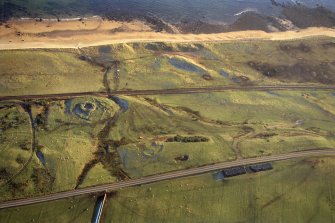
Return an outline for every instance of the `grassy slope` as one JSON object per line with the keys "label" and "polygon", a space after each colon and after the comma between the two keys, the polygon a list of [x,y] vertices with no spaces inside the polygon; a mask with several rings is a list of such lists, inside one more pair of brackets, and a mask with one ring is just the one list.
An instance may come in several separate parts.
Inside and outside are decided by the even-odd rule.
{"label": "grassy slope", "polygon": [[[332,95],[327,92],[282,92],[232,92],[186,95],[151,96],[152,101],[139,97],[122,97],[129,102],[129,109],[120,116],[106,137],[110,141],[111,149],[117,151],[121,161],[122,168],[129,176],[134,178],[159,173],[217,162],[232,160],[239,156],[246,157],[284,153],[293,151],[326,147],[331,148],[335,147],[333,123],[334,119],[333,104],[329,102],[325,108],[322,101],[331,101]],[[45,124],[37,125],[37,141],[46,159],[46,170],[56,179],[47,192],[54,192],[72,189],[76,186],[77,180],[85,165],[96,157],[94,153],[98,151],[99,133],[105,123],[105,118],[113,114],[118,109],[114,103],[107,99],[86,97],[74,99],[70,103],[63,101],[48,102],[49,110]],[[114,168],[113,160],[91,169],[81,187],[116,181],[111,172]],[[95,110],[88,121],[78,117],[73,110],[76,105],[85,102],[90,102],[105,105]],[[12,188],[4,188],[7,199],[23,196],[30,196],[41,193],[29,179],[29,186],[25,186],[23,190],[15,190],[14,195]],[[203,136],[209,138],[208,142],[187,143],[177,142],[165,142],[166,139],[178,134],[184,136]],[[42,167],[35,155],[27,171],[31,171],[35,166]],[[32,175],[27,172],[17,179],[18,184],[23,182]],[[188,161],[176,161],[175,158],[186,154],[190,156]],[[113,142],[122,141],[126,142],[116,148],[112,146]],[[15,162],[14,158],[4,161],[4,165]],[[304,120],[303,125],[296,125],[296,120]],[[43,113],[43,109],[34,108],[34,111]]]}
{"label": "grassy slope", "polygon": [[294,223],[313,222],[331,222],[335,220],[334,212],[335,208],[334,191],[335,185],[334,174],[335,162],[334,158],[309,158],[311,159],[279,162],[274,164],[274,170],[255,174],[249,174],[232,178],[225,181],[215,181],[210,174],[174,180],[122,190],[111,200],[105,216],[104,222],[171,222],[290,222]]}
{"label": "grassy slope", "polygon": [[[10,107],[1,109],[1,137],[0,152],[1,156],[0,157],[0,169],[6,168],[10,175],[19,171],[24,161],[28,160],[31,153],[31,142],[32,138],[31,127],[30,121],[28,116],[23,110],[20,106],[11,105]],[[26,150],[21,149],[20,145],[25,145]],[[13,161],[9,163],[5,161],[9,160],[9,159]],[[4,183],[3,178],[1,180],[1,184]]]}
{"label": "grassy slope", "polygon": [[[154,96],[149,98],[157,100],[156,104],[139,97],[123,97],[130,102],[130,109],[122,114],[107,136],[111,140],[126,139],[126,144],[120,146],[117,150],[120,156],[123,170],[132,177],[136,177],[211,163],[235,159],[237,157],[246,157],[287,152],[322,147],[335,147],[333,124],[335,111],[332,92],[228,92],[185,95]],[[291,45],[298,45],[302,42],[308,43],[313,50],[307,54],[298,50],[285,54],[278,49],[280,42],[254,42],[187,44],[138,43],[86,48],[82,52],[93,57],[101,65],[94,65],[80,60],[73,50],[53,50],[5,51],[0,55],[1,75],[0,85],[4,86],[3,94],[28,94],[101,90],[103,86],[102,80],[103,74],[101,67],[112,66],[109,76],[112,88],[117,87],[113,81],[114,68],[112,60],[120,60],[120,88],[143,89],[151,89],[229,84],[236,84],[230,78],[234,75],[246,75],[257,84],[279,82],[265,78],[245,64],[248,60],[256,58],[264,62],[283,64],[298,62],[302,58],[316,64],[333,58],[333,48],[323,49],[320,45],[325,39],[308,39],[290,42]],[[115,112],[117,108],[115,104],[106,100],[87,97],[74,99],[69,110],[73,110],[75,104],[87,101],[100,101],[112,107],[99,109],[93,113],[90,121],[84,120],[73,114],[66,114],[67,107],[64,101],[47,102],[49,106],[46,126],[39,125],[36,133],[38,144],[46,158],[47,164],[45,168],[35,155],[22,173],[9,185],[2,187],[2,199],[7,199],[71,189],[75,187],[77,179],[85,165],[94,158],[98,142],[97,136],[104,125],[104,119]],[[23,166],[16,160],[19,156],[25,160],[29,158],[28,152],[18,148],[20,141],[31,142],[30,128],[26,113],[15,107],[7,110],[14,119],[20,113],[25,122],[17,128],[9,128],[3,135],[10,139],[1,145],[2,165],[11,176]],[[116,180],[105,171],[113,169],[113,164],[105,163],[104,167],[98,166],[90,171],[82,187]],[[168,62],[172,57],[186,63],[192,64],[213,77],[214,81],[206,81],[196,72],[190,72],[173,66]],[[178,135],[187,136],[204,136],[209,138],[209,142],[193,143],[164,142],[166,138]],[[191,158],[185,162],[175,160],[175,158],[187,154]],[[229,73],[229,77],[224,77],[218,74],[221,68]],[[37,106],[34,110],[34,116],[41,113],[44,108]],[[304,125],[296,125],[296,120],[303,120]],[[274,135],[263,137],[266,132]],[[6,111],[1,109],[1,115],[5,115]],[[102,175],[107,177],[103,180],[100,179]],[[31,82],[31,77],[38,78]]]}
{"label": "grassy slope", "polygon": [[[1,109],[1,122],[0,167],[1,172],[0,179],[0,190],[2,199],[11,198],[18,195],[13,190],[19,191],[20,194],[28,193],[35,190],[34,186],[38,190],[37,186],[32,181],[28,181],[33,173],[33,169],[30,163],[36,163],[37,160],[32,151],[32,132],[31,125],[28,114],[18,105],[11,105],[8,103],[9,107]],[[39,168],[38,163],[35,167]]]}
{"label": "grassy slope", "polygon": [[[131,176],[135,177],[178,169],[226,160],[235,158],[235,157],[228,142],[221,137],[222,131],[230,132],[239,131],[233,128],[228,128],[224,130],[217,126],[209,125],[202,122],[192,121],[192,118],[182,113],[175,111],[171,114],[164,112],[158,108],[151,105],[142,99],[138,98],[136,99],[127,97],[130,103],[130,110],[122,116],[115,127],[111,132],[111,137],[118,139],[119,138],[126,137],[131,143],[118,148],[125,171]],[[208,137],[210,142],[188,143],[181,143],[177,142],[169,143],[164,142],[167,137],[177,135],[175,134],[186,135],[199,135]],[[185,154],[190,154],[190,160],[186,162],[176,162],[173,158]],[[161,151],[160,146],[164,147]]]}
{"label": "grassy slope", "polygon": [[96,103],[95,98],[87,98],[73,99],[70,108],[71,114],[65,114],[65,106],[62,101],[59,103],[55,103],[51,106],[48,118],[48,127],[37,132],[37,138],[40,144],[44,146],[44,152],[46,157],[47,165],[52,174],[56,176],[56,180],[53,189],[57,191],[72,189],[76,186],[77,179],[85,164],[93,158],[93,153],[97,150],[96,146],[97,142],[96,137],[98,133],[103,126],[103,123],[99,123],[99,121],[104,119],[108,113],[113,114],[117,108],[116,105],[109,101],[104,99],[98,100],[104,102],[111,107],[107,110],[103,107],[98,108],[93,112],[91,117],[88,121],[80,118],[73,112],[73,108],[79,103],[88,102]]}
{"label": "grassy slope", "polygon": [[49,202],[31,205],[14,208],[4,209],[0,209],[0,219],[4,222],[48,222],[61,223],[68,222],[79,223],[90,222],[93,215],[93,211],[95,203],[95,197],[85,197],[81,196],[79,197],[65,199]]}
{"label": "grassy slope", "polygon": [[[201,116],[209,120],[217,120],[229,126],[246,126],[250,128],[249,134],[239,136],[223,132],[225,139],[234,139],[238,145],[234,144],[237,151],[244,157],[255,156],[265,154],[289,152],[290,151],[326,147],[334,148],[334,134],[333,125],[335,117],[334,108],[332,103],[326,103],[326,101],[331,101],[333,97],[329,92],[286,92],[232,92],[201,94],[172,96],[174,95],[156,96],[151,96],[162,104],[173,107],[183,106],[199,112]],[[297,120],[303,120],[303,125],[296,125]],[[262,134],[274,134],[263,138]]]}
{"label": "grassy slope", "polygon": [[[295,64],[305,64],[307,71],[289,71],[299,75],[314,70],[321,77],[327,69],[331,74],[334,69],[335,46],[324,47],[323,44],[333,42],[333,39],[316,37],[315,38],[289,41],[255,41],[220,43],[185,44],[181,43],[140,43],[116,44],[107,46],[83,48],[80,53],[70,49],[56,50],[23,50],[3,51],[0,56],[1,77],[0,82],[1,87],[0,95],[14,95],[96,91],[103,91],[103,67],[111,67],[111,71],[108,76],[112,89],[158,89],[223,85],[258,84],[298,83],[302,81],[297,76],[285,80],[267,77],[249,66],[249,61],[279,65],[293,66]],[[201,70],[201,72],[196,72],[175,67],[168,61],[172,58],[179,60],[183,63],[188,63],[191,68]],[[92,57],[96,65],[78,59],[81,52]],[[232,78],[240,76],[248,77],[249,81],[245,83],[237,83]],[[119,84],[114,83],[115,69],[119,70]],[[310,49],[307,53],[299,48],[301,43]],[[287,46],[291,49],[287,51],[280,49],[281,44]],[[201,76],[205,74],[211,76],[212,80],[206,80]],[[230,75],[225,77],[219,73],[222,69]],[[117,68],[112,64],[114,60],[121,61]],[[312,83],[316,81],[306,81]]]}
{"label": "grassy slope", "polygon": [[0,95],[14,95],[37,94],[76,92],[98,91],[103,88],[102,81],[102,73],[99,67],[91,65],[90,63],[79,60],[74,52],[55,52],[44,50],[35,50],[25,51],[2,51],[0,55],[0,80]]}
{"label": "grassy slope", "polygon": [[[22,197],[27,197],[39,194],[55,192],[74,189],[77,183],[77,179],[86,163],[94,157],[93,153],[97,150],[97,135],[103,126],[103,121],[108,114],[113,115],[116,109],[118,109],[116,104],[106,99],[101,99],[88,97],[73,99],[69,107],[70,114],[66,113],[67,107],[64,101],[45,102],[49,108],[44,123],[39,122],[36,126],[36,146],[44,155],[46,163],[44,167],[33,152],[32,159],[22,173],[16,176],[10,184],[2,185],[0,189],[2,194],[1,199],[10,199]],[[31,153],[31,129],[25,129],[30,134],[17,134],[25,128],[30,127],[29,119],[26,125],[20,125],[19,129],[9,128],[4,135],[12,137],[3,142],[1,154],[1,168],[7,172],[9,176],[12,176],[20,170],[23,164],[17,162],[17,157],[21,157],[26,163]],[[92,113],[89,120],[85,120],[77,116],[72,110],[76,105],[85,102],[91,102],[97,104],[96,110]],[[32,106],[35,113],[34,118],[40,114],[45,115],[45,110],[36,104]],[[21,143],[28,141],[28,150],[17,148]],[[89,179],[86,185],[96,184],[95,179],[99,179],[100,175],[93,180]],[[12,111],[9,116],[15,116],[16,109]],[[35,172],[36,177],[32,175],[37,168],[39,172]],[[16,145],[12,145],[14,141]],[[110,177],[109,180],[114,179]]]}

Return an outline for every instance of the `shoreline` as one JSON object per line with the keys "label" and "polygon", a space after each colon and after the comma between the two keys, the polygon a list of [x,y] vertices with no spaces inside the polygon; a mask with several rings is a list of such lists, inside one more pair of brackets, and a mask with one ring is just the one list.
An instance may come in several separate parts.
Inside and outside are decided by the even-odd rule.
{"label": "shoreline", "polygon": [[103,19],[103,18],[97,15],[93,16],[87,17],[86,16],[82,17],[76,17],[70,18],[72,17],[64,18],[52,18],[32,17],[24,17],[11,19],[10,21],[17,22],[34,21],[38,21],[40,20],[44,22],[55,22],[72,21],[79,21],[96,20]]}

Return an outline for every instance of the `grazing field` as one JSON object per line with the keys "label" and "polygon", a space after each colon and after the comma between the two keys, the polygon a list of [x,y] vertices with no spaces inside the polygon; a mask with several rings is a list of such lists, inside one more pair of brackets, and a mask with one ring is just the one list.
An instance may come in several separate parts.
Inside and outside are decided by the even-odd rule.
{"label": "grazing field", "polygon": [[191,87],[206,87],[222,85],[235,85],[294,84],[302,83],[327,85],[335,83],[335,42],[334,38],[318,37],[286,41],[264,41],[258,40],[212,43],[165,43],[161,42],[153,43],[127,43],[77,49],[19,50],[2,51],[0,58],[0,84],[1,88],[0,95],[18,95],[56,93],[85,92],[109,90],[127,90],[161,89]]}
{"label": "grazing field", "polygon": [[[29,119],[29,109],[24,111],[22,101],[1,109],[2,123],[6,123],[5,117],[15,117],[19,114],[23,117],[21,122],[14,118],[10,127],[4,129],[4,136],[13,137],[3,142],[1,174],[3,200],[56,192],[134,178],[213,163],[258,156],[287,153],[295,151],[324,148],[335,148],[334,113],[333,93],[326,91],[294,91],[262,92],[252,91],[244,92],[229,91],[218,93],[207,93],[187,95],[166,95],[142,97],[114,97],[109,98],[89,97],[53,101],[45,100],[29,102],[34,126],[35,137],[33,150],[28,146],[22,146],[20,142],[31,142],[32,128]],[[12,145],[12,141],[17,141],[24,149]],[[18,130],[28,132],[25,134],[18,134]]]}
{"label": "grazing field", "polygon": [[[0,112],[1,130],[1,148],[0,181],[1,201],[57,192],[182,169],[243,158],[322,148],[335,148],[334,118],[335,114],[334,92],[317,90],[284,91],[227,91],[219,93],[143,96],[128,96],[103,98],[90,96],[70,99],[1,102]],[[78,49],[24,50],[2,51],[0,63],[0,95],[17,95],[121,90],[130,89],[159,89],[226,85],[239,86],[273,84],[333,84],[335,64],[334,39],[321,37],[288,41],[258,41],[215,43],[128,43]]]}
{"label": "grazing field", "polygon": [[103,77],[99,67],[93,65],[78,59],[76,55],[75,51],[69,50],[65,52],[44,50],[19,50],[15,51],[1,51],[0,58],[0,95],[20,95],[58,93],[71,92],[81,92],[98,91],[103,89],[102,81]]}
{"label": "grazing field", "polygon": [[94,196],[78,196],[80,197],[69,198],[55,201],[24,206],[5,209],[0,209],[0,218],[2,222],[47,222],[62,223],[66,222],[81,223],[90,222],[93,215],[94,208],[96,197]]}
{"label": "grazing field", "polygon": [[334,158],[321,157],[298,160],[277,162],[273,164],[274,169],[264,172],[252,173],[220,180],[215,180],[212,174],[191,177],[120,190],[112,197],[106,210],[103,222],[221,222],[286,222],[290,223],[319,222],[335,222],[335,202],[334,198],[335,178],[334,170],[335,162]]}
{"label": "grazing field", "polygon": [[[272,92],[242,92],[228,91],[221,93],[216,93],[185,95],[169,95],[151,96],[151,99],[170,109],[183,109],[193,112],[188,115],[195,116],[201,121],[209,123],[221,125],[222,131],[221,135],[225,140],[229,141],[237,157],[247,157],[282,153],[299,150],[303,150],[315,148],[334,148],[335,142],[334,122],[335,116],[334,109],[334,105],[331,101],[334,96],[330,92],[324,91],[320,91],[292,92],[288,91]],[[225,131],[232,128],[239,129],[239,133],[232,134]]]}
{"label": "grazing field", "polygon": [[[4,200],[22,197],[29,197],[35,195],[74,189],[80,180],[78,179],[86,164],[95,157],[94,153],[99,151],[98,141],[97,136],[103,127],[105,119],[113,115],[118,108],[114,102],[103,98],[80,98],[63,101],[38,101],[30,102],[30,108],[25,112],[22,108],[24,103],[19,101],[11,107],[11,111],[6,107],[1,109],[2,121],[8,123],[13,122],[8,127],[4,126],[2,130],[4,139],[1,148],[1,184],[0,189],[2,194],[1,199]],[[31,112],[34,129],[34,143],[31,143],[33,137],[31,123],[29,119],[25,124],[23,118],[11,120],[5,117],[16,117],[18,109],[23,117],[28,116]],[[86,185],[100,182],[92,179],[93,176],[87,179]],[[100,174],[95,179],[101,178],[101,170],[97,169],[92,174]],[[105,179],[111,180],[114,178],[110,177]],[[91,111],[87,110],[91,107]]]}

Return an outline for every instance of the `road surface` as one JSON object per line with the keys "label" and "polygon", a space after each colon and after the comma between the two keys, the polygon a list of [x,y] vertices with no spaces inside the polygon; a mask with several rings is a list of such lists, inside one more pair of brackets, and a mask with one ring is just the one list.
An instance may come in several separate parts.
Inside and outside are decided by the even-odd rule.
{"label": "road surface", "polygon": [[[110,91],[109,95],[127,95],[131,96],[142,95],[150,95],[173,94],[183,94],[198,93],[215,92],[219,92],[231,90],[246,91],[266,91],[289,90],[335,90],[335,85],[266,85],[262,86],[220,86],[197,88],[188,88],[168,89],[146,90],[126,90]],[[108,92],[80,92],[78,93],[66,93],[54,94],[32,95],[3,96],[0,96],[0,101],[8,100],[41,99],[62,99],[78,97],[89,96],[93,96],[108,97]]]}
{"label": "road surface", "polygon": [[146,184],[173,179],[206,173],[208,172],[220,170],[226,168],[260,163],[277,161],[298,158],[304,157],[319,156],[335,156],[335,149],[320,149],[318,150],[314,150],[295,152],[284,154],[260,157],[254,158],[242,159],[233,161],[225,162],[187,169],[169,172],[161,174],[143,177],[141,178],[128,180],[115,183],[96,186],[57,193],[48,195],[24,199],[14,200],[0,203],[0,209],[19,206],[32,204],[56,200],[80,195],[85,195],[89,194],[113,191],[128,187],[136,186]]}

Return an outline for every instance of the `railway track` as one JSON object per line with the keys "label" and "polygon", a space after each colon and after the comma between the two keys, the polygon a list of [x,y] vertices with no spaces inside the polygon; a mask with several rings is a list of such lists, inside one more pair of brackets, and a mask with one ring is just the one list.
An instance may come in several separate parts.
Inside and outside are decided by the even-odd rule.
{"label": "railway track", "polygon": [[197,175],[209,172],[220,170],[226,168],[248,165],[266,162],[271,162],[299,158],[318,156],[335,156],[335,149],[317,149],[319,150],[314,150],[295,152],[284,154],[260,157],[244,159],[207,165],[193,168],[175,171],[164,173],[157,175],[148,176],[136,179],[132,179],[115,183],[96,186],[68,191],[42,196],[24,199],[14,200],[9,201],[0,203],[0,209],[26,205],[50,201],[71,197],[81,195],[87,195],[89,194],[106,192],[118,190],[123,188],[137,186],[147,184],[189,176]]}
{"label": "railway track", "polygon": [[295,90],[335,90],[335,85],[265,85],[263,86],[218,86],[214,87],[192,88],[163,89],[153,90],[126,90],[110,91],[109,94],[106,92],[88,92],[70,93],[50,94],[36,95],[0,96],[0,101],[11,100],[20,100],[43,99],[64,99],[78,97],[89,96],[108,97],[108,95],[127,95],[131,96],[144,95],[153,95],[176,94],[182,94],[205,93],[212,92],[235,91],[262,91]]}

